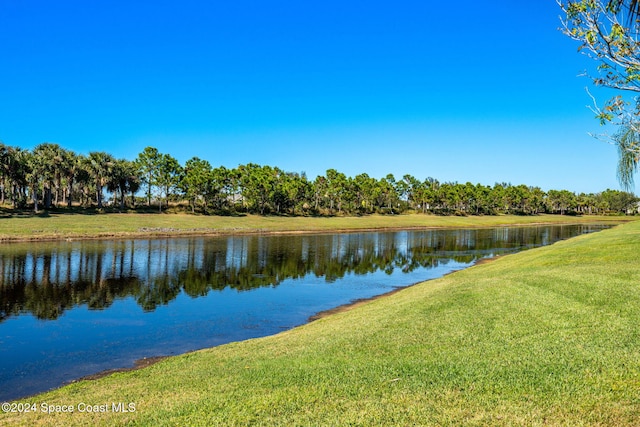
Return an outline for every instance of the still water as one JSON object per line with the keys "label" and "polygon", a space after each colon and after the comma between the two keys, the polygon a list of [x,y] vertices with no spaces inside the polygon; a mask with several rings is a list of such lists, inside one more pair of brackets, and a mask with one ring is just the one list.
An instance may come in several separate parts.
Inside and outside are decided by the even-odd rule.
{"label": "still water", "polygon": [[78,378],[105,370],[132,366],[135,360],[147,357],[179,354],[193,350],[276,333],[304,323],[314,314],[358,299],[371,297],[470,266],[478,259],[549,244],[559,240],[603,229],[603,225],[575,225],[484,229],[478,230],[439,230],[279,236],[246,236],[8,244],[0,245],[0,401],[19,398],[56,387]]}

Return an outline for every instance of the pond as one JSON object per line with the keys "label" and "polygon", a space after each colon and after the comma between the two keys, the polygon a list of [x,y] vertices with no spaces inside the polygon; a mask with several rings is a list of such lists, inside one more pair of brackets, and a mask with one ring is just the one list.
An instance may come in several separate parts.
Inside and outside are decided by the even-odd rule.
{"label": "pond", "polygon": [[79,378],[106,370],[133,366],[136,360],[153,356],[173,355],[235,341],[274,334],[307,322],[312,315],[359,299],[368,298],[470,266],[479,259],[545,245],[581,234],[600,230],[609,226],[596,224],[482,229],[406,231],[335,234],[207,237],[131,240],[18,243],[0,245],[0,401],[15,399],[54,388]]}

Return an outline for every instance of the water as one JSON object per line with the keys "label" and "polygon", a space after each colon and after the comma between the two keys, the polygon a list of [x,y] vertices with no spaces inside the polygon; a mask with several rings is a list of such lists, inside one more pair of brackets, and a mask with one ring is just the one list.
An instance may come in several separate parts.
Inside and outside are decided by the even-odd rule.
{"label": "water", "polygon": [[230,342],[273,334],[303,324],[314,314],[358,299],[371,297],[470,266],[478,259],[549,244],[561,239],[606,228],[600,225],[520,227],[473,230],[441,230],[274,236],[249,236],[5,244],[0,247],[0,400],[16,399],[53,388],[84,376],[110,369],[129,367],[140,358],[177,354]]}

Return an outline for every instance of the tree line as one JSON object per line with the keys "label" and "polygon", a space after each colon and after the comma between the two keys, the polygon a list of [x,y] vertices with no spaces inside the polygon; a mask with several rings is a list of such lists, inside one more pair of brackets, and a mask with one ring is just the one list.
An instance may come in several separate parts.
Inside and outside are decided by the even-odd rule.
{"label": "tree line", "polygon": [[[562,214],[605,214],[634,212],[639,198],[628,192],[608,189],[596,194],[575,193],[567,190],[550,190],[546,192],[539,187],[498,182],[492,186],[471,183],[441,182],[431,177],[421,180],[409,174],[396,178],[392,173],[378,179],[364,173],[351,177],[332,168],[311,181],[304,173],[287,172],[277,167],[249,163],[236,168],[214,167],[206,160],[194,156],[182,165],[170,154],[160,153],[155,147],[146,147],[134,160],[118,159],[106,152],[91,152],[87,155],[78,154],[53,143],[41,143],[30,151],[0,143],[0,205],[35,211],[79,207],[103,209],[107,204],[120,210],[154,206],[160,211],[170,206],[183,206],[193,213],[208,214],[226,214],[243,213],[289,215],[363,215],[376,213],[389,214],[416,212],[445,215],[473,215],[557,213]],[[106,203],[105,193],[110,197]]]}

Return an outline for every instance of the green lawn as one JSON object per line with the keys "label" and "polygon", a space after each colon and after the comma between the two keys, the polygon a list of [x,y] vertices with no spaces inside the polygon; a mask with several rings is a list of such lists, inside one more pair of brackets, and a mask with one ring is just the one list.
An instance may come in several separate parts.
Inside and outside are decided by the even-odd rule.
{"label": "green lawn", "polygon": [[[117,374],[94,381],[80,382],[46,394],[21,400],[37,404],[38,412],[27,414],[0,414],[0,425],[277,425],[497,425],[638,426],[640,414],[640,221],[607,230],[508,256],[416,286],[274,336],[239,342],[171,358],[141,370]],[[72,406],[76,413],[43,414],[41,403]],[[107,413],[77,413],[79,404],[107,405]],[[111,402],[135,403],[135,412],[113,413]]]}
{"label": "green lawn", "polygon": [[111,237],[137,237],[188,234],[231,234],[262,232],[284,232],[343,231],[369,229],[400,229],[424,227],[486,227],[502,225],[546,223],[565,223],[626,221],[637,217],[601,216],[563,216],[557,215],[511,216],[504,215],[494,216],[450,217],[415,214],[382,216],[376,215],[357,217],[305,217],[257,216],[251,215],[235,217],[225,216],[202,216],[183,214],[145,214],[141,213],[119,214],[59,214],[51,213],[40,216],[27,215],[23,216],[8,216],[0,218],[0,241],[7,241],[23,239],[45,239]]}

